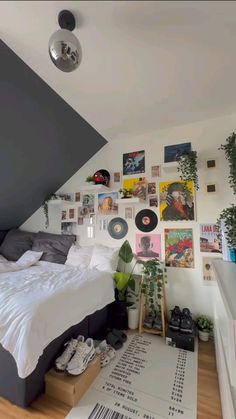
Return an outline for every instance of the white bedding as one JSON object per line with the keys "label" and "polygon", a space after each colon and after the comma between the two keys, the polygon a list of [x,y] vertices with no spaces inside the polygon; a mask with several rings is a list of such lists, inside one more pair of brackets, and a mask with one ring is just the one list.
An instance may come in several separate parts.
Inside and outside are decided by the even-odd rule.
{"label": "white bedding", "polygon": [[81,270],[77,267],[73,267],[46,262],[38,262],[37,264],[27,269],[16,272],[0,273],[0,344],[12,354],[16,362],[19,377],[26,378],[35,368],[39,358],[48,344],[70,327],[80,322],[87,316],[102,308],[114,300],[114,288],[112,274],[95,270]]}

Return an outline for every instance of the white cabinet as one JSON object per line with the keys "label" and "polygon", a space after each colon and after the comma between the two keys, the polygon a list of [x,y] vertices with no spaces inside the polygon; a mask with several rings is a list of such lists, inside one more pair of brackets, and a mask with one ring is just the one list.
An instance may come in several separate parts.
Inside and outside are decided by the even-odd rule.
{"label": "white cabinet", "polygon": [[219,260],[215,260],[213,263],[216,274],[217,282],[217,287],[215,288],[213,305],[214,309],[215,334],[216,356],[222,407],[223,415],[224,419],[236,419],[236,334],[236,264]]}

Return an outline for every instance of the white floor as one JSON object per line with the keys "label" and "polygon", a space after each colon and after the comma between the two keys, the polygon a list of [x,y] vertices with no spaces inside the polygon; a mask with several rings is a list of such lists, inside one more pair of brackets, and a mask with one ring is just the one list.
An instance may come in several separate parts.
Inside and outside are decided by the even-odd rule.
{"label": "white floor", "polygon": [[145,334],[141,335],[130,335],[122,350],[117,351],[117,357],[105,368],[101,372],[85,395],[76,407],[71,410],[66,419],[114,419],[126,419],[130,418],[157,419],[169,418],[178,419],[196,419],[197,411],[197,348],[192,352],[181,350],[167,346],[162,338],[152,335]]}

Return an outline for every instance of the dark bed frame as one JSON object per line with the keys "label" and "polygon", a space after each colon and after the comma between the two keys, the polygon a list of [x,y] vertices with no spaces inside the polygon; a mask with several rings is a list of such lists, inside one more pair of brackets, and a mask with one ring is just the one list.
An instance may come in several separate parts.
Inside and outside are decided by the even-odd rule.
{"label": "dark bed frame", "polygon": [[15,361],[12,355],[0,345],[0,395],[18,406],[25,407],[29,406],[38,395],[44,391],[44,375],[52,366],[55,360],[61,353],[63,348],[63,344],[69,339],[73,337],[77,337],[79,334],[96,339],[104,339],[107,330],[108,310],[108,305],[102,309],[87,317],[77,325],[73,326],[49,344],[45,349],[39,360],[36,368],[29,376],[24,379],[19,378]]}

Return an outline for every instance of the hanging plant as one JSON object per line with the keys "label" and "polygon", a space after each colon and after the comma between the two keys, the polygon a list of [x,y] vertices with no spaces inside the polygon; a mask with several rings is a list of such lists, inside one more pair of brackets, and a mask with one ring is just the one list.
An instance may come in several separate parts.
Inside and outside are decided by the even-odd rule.
{"label": "hanging plant", "polygon": [[53,194],[48,195],[43,202],[42,206],[45,217],[45,228],[48,228],[49,227],[49,223],[48,206],[48,202],[53,199],[58,199],[58,196],[56,194],[52,193]]}
{"label": "hanging plant", "polygon": [[234,131],[226,140],[226,144],[221,144],[219,150],[223,150],[225,152],[225,156],[229,163],[229,169],[230,173],[228,178],[230,187],[233,189],[233,193],[236,194],[236,134]]}
{"label": "hanging plant", "polygon": [[199,188],[198,176],[197,161],[197,152],[195,151],[186,151],[185,153],[184,151],[178,161],[178,165],[177,169],[179,173],[180,171],[180,176],[181,180],[188,181],[193,181],[194,183],[195,189],[198,190]]}
{"label": "hanging plant", "polygon": [[232,204],[231,205],[231,206],[227,208],[222,211],[218,220],[217,221],[217,225],[219,228],[219,237],[222,242],[222,225],[222,221],[224,225],[225,234],[227,242],[230,248],[234,249],[235,259],[235,264],[236,262],[236,205]]}

